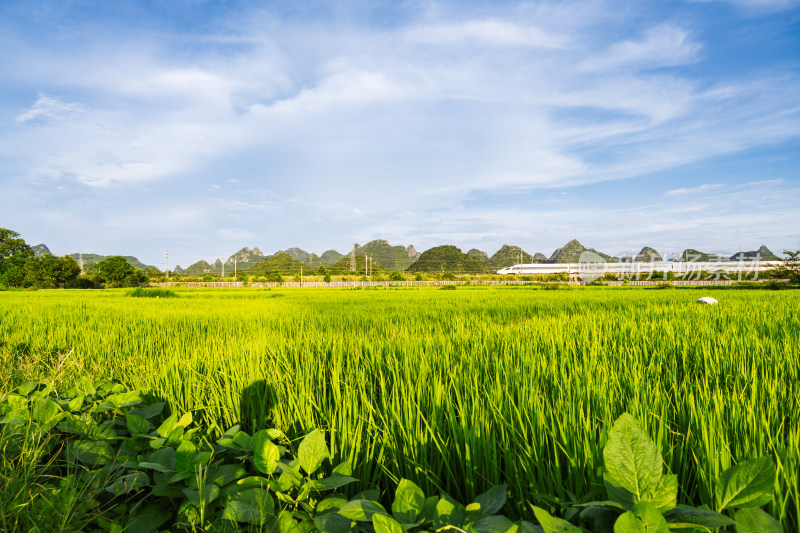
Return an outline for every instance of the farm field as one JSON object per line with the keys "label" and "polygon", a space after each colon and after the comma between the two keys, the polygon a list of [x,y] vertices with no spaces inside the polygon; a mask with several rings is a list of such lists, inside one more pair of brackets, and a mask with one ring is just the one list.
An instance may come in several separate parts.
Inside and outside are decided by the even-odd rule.
{"label": "farm field", "polygon": [[[714,506],[715,479],[729,466],[745,459],[768,455],[774,458],[778,473],[774,500],[767,508],[790,532],[798,529],[800,494],[800,291],[675,290],[590,288],[566,290],[492,287],[463,287],[448,291],[430,288],[374,289],[177,289],[178,299],[129,298],[129,290],[0,292],[0,394],[27,379],[51,376],[64,386],[80,375],[116,379],[163,399],[177,412],[191,411],[218,435],[240,421],[250,428],[272,425],[297,438],[314,428],[324,429],[336,461],[349,459],[366,486],[386,486],[406,477],[428,492],[444,491],[466,502],[495,484],[507,482],[511,495],[505,511],[509,516],[530,516],[531,504],[602,499],[602,450],[610,423],[626,411],[634,415],[659,446],[669,470],[679,477],[679,501]],[[721,300],[715,307],[694,304],[704,294]]]}

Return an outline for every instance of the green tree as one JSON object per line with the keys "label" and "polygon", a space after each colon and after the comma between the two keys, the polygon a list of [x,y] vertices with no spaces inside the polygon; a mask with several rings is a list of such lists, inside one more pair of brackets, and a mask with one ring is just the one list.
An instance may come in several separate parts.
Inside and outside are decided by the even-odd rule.
{"label": "green tree", "polygon": [[25,275],[24,266],[27,259],[34,257],[33,251],[22,238],[19,238],[19,233],[9,229],[4,228],[0,228],[0,284],[15,286],[21,286],[24,280]]}
{"label": "green tree", "polygon": [[97,263],[96,268],[100,276],[105,280],[108,287],[121,287],[126,286],[126,279],[134,273],[135,268],[131,265],[121,256],[110,256]]}
{"label": "green tree", "polygon": [[32,257],[27,259],[24,266],[25,272],[25,277],[23,283],[26,286],[34,286],[38,288],[60,288],[73,286],[77,279],[80,273],[80,268],[75,259],[69,256],[58,257],[50,254],[46,254],[39,257]]}
{"label": "green tree", "polygon": [[782,259],[783,263],[776,270],[776,277],[788,279],[790,283],[800,283],[800,250],[793,251],[789,250],[784,250],[785,258]]}

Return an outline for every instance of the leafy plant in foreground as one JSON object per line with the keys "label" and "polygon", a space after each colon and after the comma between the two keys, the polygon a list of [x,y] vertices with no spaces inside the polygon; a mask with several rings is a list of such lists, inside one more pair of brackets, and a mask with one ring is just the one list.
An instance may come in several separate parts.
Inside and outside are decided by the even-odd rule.
{"label": "leafy plant in foreground", "polygon": [[[621,533],[653,532],[666,533],[672,529],[688,531],[709,531],[733,525],[737,533],[779,532],[783,529],[775,519],[759,508],[771,501],[776,473],[772,460],[767,456],[736,465],[725,471],[717,482],[718,512],[677,504],[678,487],[677,476],[663,473],[663,459],[656,446],[631,415],[625,413],[614,424],[603,452],[605,466],[604,483],[609,500],[580,504],[580,519],[591,526],[591,531]],[[582,531],[569,522],[552,517],[543,509],[533,508],[546,533]],[[734,511],[733,518],[720,513]]]}
{"label": "leafy plant in foreground", "polygon": [[[507,500],[507,486],[499,485],[476,497],[475,501],[465,506],[446,494],[428,496],[409,479],[398,482],[390,508],[382,506],[378,490],[370,490],[348,497],[343,488],[357,481],[348,462],[331,465],[331,455],[321,430],[306,434],[297,447],[278,429],[262,429],[251,435],[234,426],[215,441],[193,423],[192,413],[163,415],[164,404],[149,402],[138,392],[110,382],[96,382],[84,377],[63,393],[37,383],[27,383],[0,398],[0,447],[3,451],[1,501],[12,490],[8,481],[16,473],[30,471],[32,461],[42,466],[51,481],[37,485],[36,491],[17,491],[15,513],[37,513],[30,521],[40,520],[49,513],[60,512],[51,528],[140,533],[159,530],[224,531],[254,530],[278,533],[345,532],[400,533],[411,531],[458,531],[484,533],[559,533],[579,531],[614,532],[712,531],[733,526],[738,533],[782,531],[778,522],[760,508],[771,501],[776,471],[770,458],[755,459],[730,468],[717,480],[717,512],[677,504],[677,476],[663,473],[663,459],[655,445],[631,415],[623,414],[614,424],[603,452],[607,500],[575,506],[571,522],[553,516],[540,507],[532,507],[537,524],[522,520],[515,522],[499,514]],[[4,530],[12,518],[0,513]]]}

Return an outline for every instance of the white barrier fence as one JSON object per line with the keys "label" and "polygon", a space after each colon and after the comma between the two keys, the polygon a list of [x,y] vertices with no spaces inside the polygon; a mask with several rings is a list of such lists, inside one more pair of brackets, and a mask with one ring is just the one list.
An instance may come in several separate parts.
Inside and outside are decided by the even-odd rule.
{"label": "white barrier fence", "polygon": [[[257,282],[246,284],[242,282],[174,282],[150,283],[150,286],[166,288],[171,287],[220,288],[252,287],[259,288],[275,288],[279,287],[298,288],[302,287],[311,288],[352,288],[375,287],[417,287],[430,286],[439,287],[447,285],[466,286],[543,285],[562,284],[567,282],[542,282],[515,280],[485,280],[455,281],[443,280],[441,281],[351,281],[329,282]],[[667,282],[676,286],[720,286],[731,285],[739,282],[734,280],[676,280]],[[603,284],[609,286],[656,286],[666,283],[663,281],[604,281]],[[759,280],[754,283],[760,283],[770,281],[788,281],[786,280]],[[587,285],[583,282],[573,282],[569,285]]]}

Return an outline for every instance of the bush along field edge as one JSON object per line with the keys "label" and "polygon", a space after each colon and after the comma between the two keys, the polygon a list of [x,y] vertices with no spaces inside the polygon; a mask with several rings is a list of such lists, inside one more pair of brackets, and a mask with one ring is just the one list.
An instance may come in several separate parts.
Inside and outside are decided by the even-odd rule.
{"label": "bush along field edge", "polygon": [[776,471],[770,456],[739,463],[722,473],[716,484],[717,511],[677,504],[679,489],[676,476],[666,472],[658,447],[627,412],[614,422],[603,451],[606,500],[568,506],[531,507],[532,521],[512,520],[500,514],[508,496],[506,485],[495,486],[465,505],[444,494],[427,496],[412,481],[403,478],[394,488],[393,497],[382,500],[380,491],[373,489],[346,496],[347,486],[358,482],[349,463],[334,464],[322,431],[314,430],[301,439],[297,447],[278,429],[262,429],[251,435],[234,426],[215,441],[193,422],[192,413],[165,415],[165,405],[118,383],[79,378],[70,389],[58,392],[51,385],[29,382],[0,397],[0,531],[33,530],[73,530],[144,533],[162,530],[209,531],[268,531],[278,533],[337,533],[360,532],[389,533],[444,531],[488,533],[652,532],[687,531],[783,532],[781,524],[761,508],[772,502]]}

